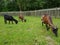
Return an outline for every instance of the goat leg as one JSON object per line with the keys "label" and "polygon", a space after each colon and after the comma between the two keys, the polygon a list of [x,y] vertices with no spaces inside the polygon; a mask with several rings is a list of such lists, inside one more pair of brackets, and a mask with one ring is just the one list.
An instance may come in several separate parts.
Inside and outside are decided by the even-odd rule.
{"label": "goat leg", "polygon": [[7,24],[7,20],[4,20],[5,24]]}
{"label": "goat leg", "polygon": [[10,20],[9,23],[10,25]]}
{"label": "goat leg", "polygon": [[42,25],[43,27],[43,23],[42,21]]}
{"label": "goat leg", "polygon": [[13,25],[13,20],[12,23]]}
{"label": "goat leg", "polygon": [[46,25],[47,30],[48,32],[49,28],[47,24]]}

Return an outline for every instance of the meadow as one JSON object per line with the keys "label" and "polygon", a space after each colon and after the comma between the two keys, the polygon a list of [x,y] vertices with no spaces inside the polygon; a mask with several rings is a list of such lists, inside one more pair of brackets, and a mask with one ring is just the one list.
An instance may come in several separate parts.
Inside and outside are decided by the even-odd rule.
{"label": "meadow", "polygon": [[53,22],[55,26],[56,24],[58,28],[58,37],[55,37],[55,36],[52,31],[51,28],[48,32],[46,29],[45,24],[43,27],[41,23],[41,18],[39,17],[29,16],[25,16],[25,17],[27,20],[27,22],[20,22],[22,21],[18,20],[18,17],[16,16],[13,17],[19,21],[18,23],[18,24],[13,23],[15,24],[10,23],[9,25],[9,23],[7,24],[4,23],[4,19],[3,16],[0,16],[0,45],[60,45],[60,19],[56,18],[53,18]]}

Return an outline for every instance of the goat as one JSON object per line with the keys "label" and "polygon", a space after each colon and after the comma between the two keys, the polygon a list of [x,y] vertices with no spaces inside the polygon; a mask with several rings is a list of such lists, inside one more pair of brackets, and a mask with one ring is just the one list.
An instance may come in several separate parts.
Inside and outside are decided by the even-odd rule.
{"label": "goat", "polygon": [[25,20],[23,15],[19,15],[19,20],[20,18],[22,22],[26,22],[26,18]]}
{"label": "goat", "polygon": [[45,14],[45,16],[44,14],[41,18],[42,23],[42,27],[44,23],[45,24],[48,31],[50,29],[50,27],[57,38],[58,35],[57,34],[58,28],[55,26],[54,25],[52,21],[52,20],[51,16]]}
{"label": "goat", "polygon": [[8,20],[9,21],[9,25],[11,20],[13,25],[13,20],[17,25],[18,21],[11,16],[7,15],[4,15],[4,21],[6,25]]}

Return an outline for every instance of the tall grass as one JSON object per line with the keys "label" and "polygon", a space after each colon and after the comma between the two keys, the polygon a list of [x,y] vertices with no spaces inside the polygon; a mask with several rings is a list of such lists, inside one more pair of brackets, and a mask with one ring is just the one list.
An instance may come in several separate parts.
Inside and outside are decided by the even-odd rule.
{"label": "tall grass", "polygon": [[18,20],[18,19],[19,18],[15,16],[13,17],[19,21],[19,23],[17,24],[14,23],[14,24],[11,23],[10,25],[9,23],[7,24],[4,23],[4,19],[3,16],[0,16],[0,45],[60,45],[60,20],[59,22],[60,19],[57,19],[53,18],[53,20],[54,24],[58,26],[59,30],[58,31],[58,37],[54,37],[56,36],[52,33],[52,30],[47,31],[45,26],[42,26],[41,23],[40,17],[26,16],[25,17],[27,20],[27,22],[23,22]]}

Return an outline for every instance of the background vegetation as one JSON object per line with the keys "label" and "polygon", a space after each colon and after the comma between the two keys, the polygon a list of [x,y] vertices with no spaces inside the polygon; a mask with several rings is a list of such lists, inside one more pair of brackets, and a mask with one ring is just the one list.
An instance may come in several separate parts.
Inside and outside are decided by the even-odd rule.
{"label": "background vegetation", "polygon": [[45,9],[49,8],[60,7],[60,0],[0,0],[0,12],[3,11],[18,11],[23,10],[21,11],[34,10]]}

